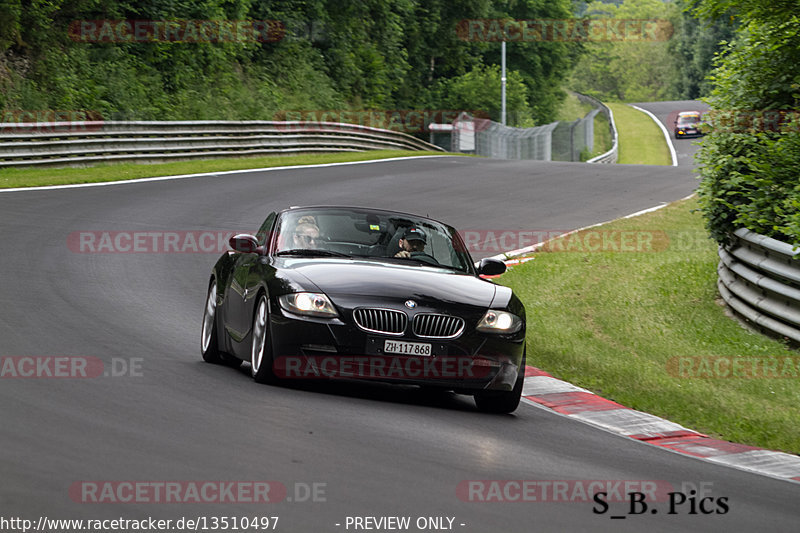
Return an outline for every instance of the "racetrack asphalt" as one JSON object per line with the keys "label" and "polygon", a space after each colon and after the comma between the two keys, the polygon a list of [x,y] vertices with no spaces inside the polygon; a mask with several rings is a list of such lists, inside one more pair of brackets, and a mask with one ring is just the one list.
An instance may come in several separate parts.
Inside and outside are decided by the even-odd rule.
{"label": "racetrack asphalt", "polygon": [[680,111],[706,111],[710,109],[709,105],[702,102],[694,100],[684,100],[680,101],[669,101],[659,102],[637,103],[633,105],[651,112],[665,127],[676,150],[678,166],[691,168],[695,168],[694,156],[699,148],[699,144],[702,140],[702,137],[686,138],[676,139],[673,131],[675,122],[677,115]]}
{"label": "racetrack asphalt", "polygon": [[[250,173],[88,188],[0,193],[0,223],[3,229],[0,331],[2,356],[84,356],[102,359],[106,372],[115,369],[126,375],[90,379],[0,378],[2,453],[0,499],[3,517],[103,518],[279,516],[278,531],[346,531],[349,516],[452,517],[457,531],[563,531],[567,530],[660,531],[698,530],[715,531],[796,531],[800,486],[703,462],[631,441],[524,404],[510,417],[478,414],[471,398],[368,383],[309,383],[296,386],[255,385],[246,372],[205,364],[199,356],[200,323],[209,273],[217,253],[78,253],[68,244],[71,235],[85,231],[254,231],[270,210],[309,204],[369,205],[426,214],[462,229],[567,230],[607,220],[690,195],[697,181],[684,167],[615,166],[447,157]],[[649,505],[659,513],[629,514],[629,503],[614,503],[604,515],[592,512],[600,506],[572,494],[565,502],[472,502],[458,489],[471,480],[620,480],[665,482],[677,491],[704,488],[704,497],[727,498],[728,512],[691,513],[688,502],[671,515],[666,501]],[[287,487],[289,500],[269,504],[237,503],[85,503],[75,489],[81,482],[256,481],[273,480]],[[302,501],[306,487],[318,483],[317,501]]]}

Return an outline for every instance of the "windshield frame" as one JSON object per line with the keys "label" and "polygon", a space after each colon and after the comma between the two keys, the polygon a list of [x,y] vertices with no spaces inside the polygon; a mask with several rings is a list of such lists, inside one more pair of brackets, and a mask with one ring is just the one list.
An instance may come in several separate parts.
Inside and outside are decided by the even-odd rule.
{"label": "windshield frame", "polygon": [[[292,208],[279,212],[274,223],[273,237],[269,247],[269,254],[274,257],[302,257],[304,255],[280,254],[287,251],[300,248],[286,240],[300,219],[309,216],[319,221],[321,217],[350,216],[355,225],[362,216],[365,224],[369,224],[370,229],[377,227],[375,231],[378,244],[368,244],[367,242],[327,241],[324,224],[316,223],[323,242],[332,242],[380,250],[381,246],[388,247],[397,242],[397,235],[410,225],[422,227],[430,235],[424,252],[442,263],[437,265],[410,258],[401,258],[377,254],[348,253],[345,257],[334,257],[339,260],[347,258],[434,268],[471,275],[477,275],[473,261],[459,233],[454,227],[431,218],[409,213],[360,207],[338,206],[311,206]],[[310,252],[307,257],[315,259],[330,259],[331,257],[316,256]],[[367,219],[371,219],[378,224],[368,223]],[[331,247],[332,253],[341,251]],[[431,248],[435,245],[439,255]],[[365,237],[370,232],[364,231]],[[324,244],[320,249],[325,250]]]}

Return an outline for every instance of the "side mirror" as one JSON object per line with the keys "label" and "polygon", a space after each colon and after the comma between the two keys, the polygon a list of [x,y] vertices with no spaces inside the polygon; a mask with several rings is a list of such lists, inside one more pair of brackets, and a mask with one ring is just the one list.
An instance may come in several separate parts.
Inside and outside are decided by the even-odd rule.
{"label": "side mirror", "polygon": [[242,253],[254,253],[259,251],[259,248],[257,240],[254,236],[247,234],[237,234],[229,239],[229,245],[234,251]]}
{"label": "side mirror", "polygon": [[499,260],[490,258],[485,258],[480,261],[478,268],[478,275],[493,276],[502,274],[506,271],[506,267],[505,263]]}

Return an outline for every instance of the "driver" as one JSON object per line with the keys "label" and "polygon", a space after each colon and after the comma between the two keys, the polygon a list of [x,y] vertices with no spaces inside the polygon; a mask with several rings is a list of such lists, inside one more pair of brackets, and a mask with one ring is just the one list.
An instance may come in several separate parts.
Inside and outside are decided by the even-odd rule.
{"label": "driver", "polygon": [[398,243],[401,249],[394,257],[401,258],[409,258],[422,261],[431,264],[438,265],[438,261],[424,251],[425,246],[427,242],[427,235],[422,229],[414,226],[407,228],[403,236]]}
{"label": "driver", "polygon": [[315,249],[320,239],[320,231],[313,216],[301,216],[293,233],[293,246],[297,249]]}

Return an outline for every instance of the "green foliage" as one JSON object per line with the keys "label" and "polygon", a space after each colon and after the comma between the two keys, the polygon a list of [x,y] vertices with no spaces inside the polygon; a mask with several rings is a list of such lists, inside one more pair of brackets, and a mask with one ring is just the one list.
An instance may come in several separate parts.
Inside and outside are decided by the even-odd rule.
{"label": "green foliage", "polygon": [[[252,0],[158,0],[142,3],[114,0],[0,0],[0,108],[4,110],[92,110],[108,120],[245,119],[273,119],[290,110],[453,108],[455,101],[466,110],[499,107],[499,83],[494,77],[500,49],[498,44],[460,40],[456,25],[463,19],[513,16],[517,18],[569,18],[570,0],[298,0],[259,2]],[[280,21],[286,30],[283,39],[276,42],[236,41],[211,43],[154,41],[112,42],[81,42],[69,33],[70,24],[82,21],[131,20],[239,20]],[[518,124],[549,120],[563,96],[559,88],[576,54],[570,43],[515,43],[509,47],[512,111],[519,113]],[[481,88],[472,85],[476,76],[493,85]]]}
{"label": "green foliage", "polygon": [[[507,43],[507,69],[517,71],[528,89],[532,123],[543,124],[554,121],[558,108],[566,95],[561,89],[580,54],[580,44],[575,42],[547,41],[532,41],[513,42]],[[572,11],[572,4],[570,0],[495,0],[490,17],[496,19],[511,18],[517,20],[557,20],[573,18]],[[485,48],[483,63],[497,65],[501,63],[499,43],[489,43]],[[516,122],[521,124],[526,122],[520,117]]]}
{"label": "green foliage", "polygon": [[21,28],[20,24],[22,12],[21,0],[0,0],[0,29],[0,51],[4,51],[12,44],[20,41],[20,32]]}
{"label": "green foliage", "polygon": [[420,95],[420,88],[424,91],[432,87],[440,80],[462,75],[483,62],[481,54],[490,47],[483,43],[466,42],[460,38],[455,30],[459,21],[466,19],[482,19],[488,17],[492,0],[428,0],[415,2],[413,12],[408,13],[404,21],[405,46],[409,68],[406,75],[406,82],[396,90],[397,105],[402,108],[409,108],[424,102],[425,95]]}
{"label": "green foliage", "polygon": [[[487,67],[477,67],[464,75],[447,80],[443,80],[433,91],[433,96],[438,107],[442,109],[463,110],[478,112],[484,116],[488,115],[492,120],[500,122],[501,116],[501,68],[495,65]],[[525,127],[533,126],[530,109],[527,97],[527,89],[520,74],[515,71],[507,71],[507,122],[508,126]]]}
{"label": "green foliage", "polygon": [[800,184],[797,177],[797,170],[800,166],[800,136],[797,132],[800,122],[796,122],[788,128],[793,131],[781,134],[755,133],[713,133],[707,137],[699,154],[702,181],[699,190],[700,200],[709,231],[718,242],[726,243],[730,232],[739,227],[745,227],[755,232],[797,245],[800,244]]}
{"label": "green foliage", "polygon": [[[672,81],[678,76],[668,40],[643,41],[588,41],[584,46],[584,51],[571,74],[570,87],[577,91],[607,100],[630,101],[649,101],[675,99],[676,93]],[[673,21],[678,17],[675,4],[658,0],[625,0],[618,5],[606,3],[596,0],[586,6],[584,16],[591,19],[663,19]]]}
{"label": "green foliage", "polygon": [[[732,128],[720,123],[706,136],[698,156],[702,181],[699,190],[701,203],[711,235],[720,242],[726,242],[730,232],[739,226],[795,244],[800,244],[800,188],[796,172],[800,165],[800,125],[795,116],[794,124],[785,124],[781,130],[766,128],[757,122],[751,127]],[[713,108],[746,118],[757,117],[760,110],[800,111],[800,17],[790,10],[779,17],[753,8],[751,2],[717,1],[703,7],[703,12],[714,13],[725,7],[745,14],[743,26],[738,30],[736,38],[719,58],[712,79],[715,86],[709,101]]]}
{"label": "green foliage", "polygon": [[691,2],[696,9],[700,18],[707,19],[717,19],[731,15],[740,16],[743,20],[766,23],[770,25],[779,24],[797,12],[797,0],[772,0],[768,1],[760,0],[692,0]]}
{"label": "green foliage", "polygon": [[697,11],[685,6],[680,15],[673,18],[675,33],[669,44],[669,51],[675,66],[675,74],[672,85],[674,93],[681,99],[696,99],[710,94],[712,86],[708,76],[714,66],[714,57],[723,50],[724,43],[732,39],[737,25],[735,18],[728,16],[702,21],[697,18]]}

